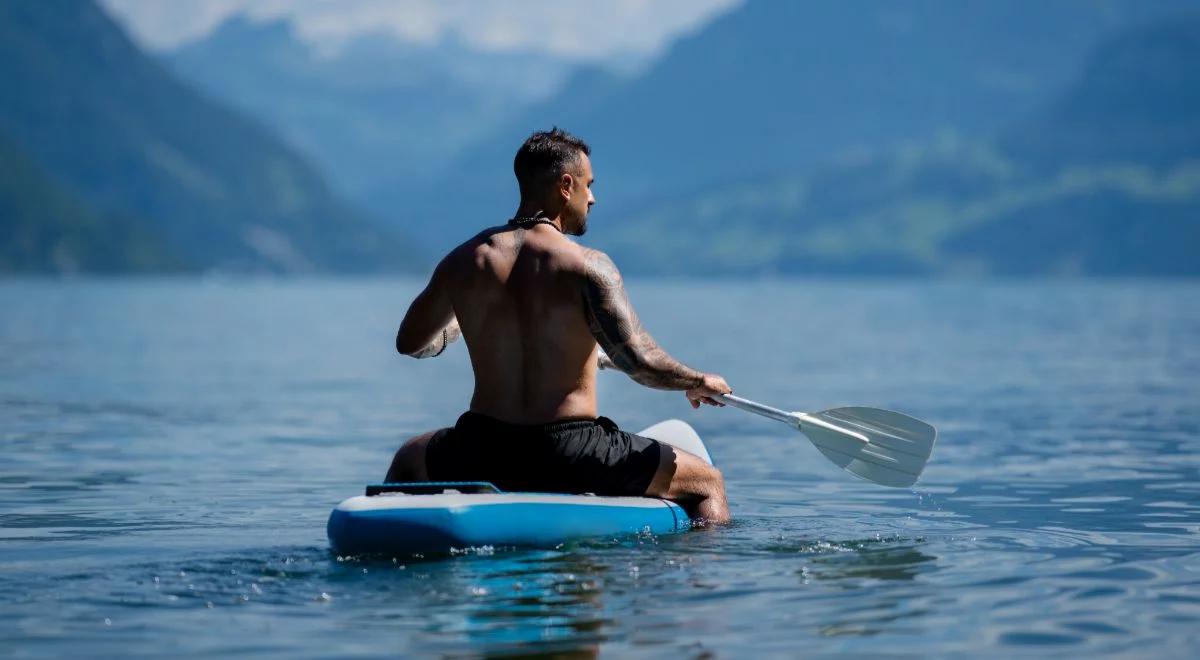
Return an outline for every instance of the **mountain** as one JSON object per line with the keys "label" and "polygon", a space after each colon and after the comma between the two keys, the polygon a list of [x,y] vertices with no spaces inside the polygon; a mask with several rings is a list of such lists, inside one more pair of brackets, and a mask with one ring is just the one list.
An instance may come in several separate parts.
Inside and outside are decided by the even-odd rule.
{"label": "mountain", "polygon": [[197,268],[283,271],[396,269],[413,261],[412,252],[389,232],[375,226],[333,195],[319,174],[262,126],[199,95],[138,50],[102,10],[85,0],[41,0],[0,3],[0,88],[0,129],[40,170],[103,218],[126,216],[142,219],[152,227],[183,260]]}
{"label": "mountain", "polygon": [[1051,272],[1178,276],[1200,275],[1200,68],[1200,11],[1124,32],[1105,42],[1089,63],[1081,79],[1047,111],[1005,133],[997,142],[1009,157],[1022,164],[1031,182],[1040,182],[1049,190],[1020,207],[996,214],[990,221],[961,228],[942,245],[944,252],[980,259],[985,254],[992,272],[1008,274]]}
{"label": "mountain", "polygon": [[0,244],[0,273],[151,272],[182,270],[188,265],[154,229],[135,219],[119,214],[99,215],[54,181],[10,141],[0,135],[0,233],[6,237]]}
{"label": "mountain", "polygon": [[[173,70],[211,95],[278,128],[288,141],[322,167],[338,189],[358,200],[382,185],[416,191],[456,155],[457,151],[558,88],[572,66],[571,62],[541,54],[518,52],[487,53],[474,50],[452,35],[429,45],[403,42],[381,33],[356,38],[332,53],[319,53],[298,38],[285,21],[256,22],[237,15],[223,23],[206,38],[164,55]],[[377,208],[382,216],[393,212],[390,207]]]}
{"label": "mountain", "polygon": [[[445,179],[418,196],[406,190],[374,202],[374,206],[412,209],[413,222],[434,211],[472,219],[501,217],[517,205],[510,161],[519,143],[533,130],[558,125],[588,140],[594,148],[599,215],[611,214],[615,228],[626,214],[661,200],[851,158],[948,133],[982,135],[1029,114],[1068,84],[1089,51],[1103,34],[1191,5],[1187,0],[1108,2],[1101,0],[1016,0],[1008,2],[946,2],[942,0],[815,0],[811,2],[751,0],[672,46],[663,58],[638,77],[580,95],[576,83],[464,152]],[[467,195],[455,172],[477,172]]]}
{"label": "mountain", "polygon": [[1106,41],[1090,60],[1083,73],[1068,92],[1047,111],[1007,132],[1002,141],[1008,151],[1058,167],[1101,160],[1136,161],[1162,168],[1177,165],[1183,160],[1200,158],[1200,92],[1200,46],[1196,32],[1200,11],[1192,11],[1175,18],[1129,29]]}
{"label": "mountain", "polygon": [[1071,84],[1045,107],[997,132],[993,139],[942,138],[833,165],[713,189],[702,194],[668,199],[629,215],[601,241],[632,271],[666,273],[830,273],[1010,275],[1105,275],[1194,276],[1200,274],[1200,69],[1200,14],[1187,14],[1122,31],[1101,43]]}

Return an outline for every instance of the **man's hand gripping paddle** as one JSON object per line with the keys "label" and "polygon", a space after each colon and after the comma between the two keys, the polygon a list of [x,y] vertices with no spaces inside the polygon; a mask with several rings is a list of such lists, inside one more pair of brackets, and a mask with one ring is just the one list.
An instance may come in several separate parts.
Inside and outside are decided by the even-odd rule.
{"label": "man's hand gripping paddle", "polygon": [[918,480],[929,458],[936,440],[936,429],[928,423],[897,412],[867,407],[842,407],[815,413],[786,412],[729,394],[712,397],[719,402],[784,423],[801,431],[823,455],[840,467],[868,481],[891,487],[910,487]]}

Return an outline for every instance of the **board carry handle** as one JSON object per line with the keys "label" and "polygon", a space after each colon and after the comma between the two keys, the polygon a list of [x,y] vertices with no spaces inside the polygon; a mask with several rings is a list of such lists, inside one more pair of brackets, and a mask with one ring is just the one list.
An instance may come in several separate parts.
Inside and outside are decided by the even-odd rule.
{"label": "board carry handle", "polygon": [[441,494],[451,490],[461,494],[494,494],[504,492],[489,482],[398,482],[366,485],[365,495],[369,497],[390,493],[397,493],[417,495],[422,494]]}

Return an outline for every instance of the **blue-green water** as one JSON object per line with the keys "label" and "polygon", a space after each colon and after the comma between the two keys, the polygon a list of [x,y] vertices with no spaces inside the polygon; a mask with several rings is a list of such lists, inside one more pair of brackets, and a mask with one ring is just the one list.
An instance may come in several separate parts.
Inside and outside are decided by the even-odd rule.
{"label": "blue-green water", "polygon": [[641,389],[617,374],[601,374],[601,409],[629,429],[678,415],[698,428],[727,477],[735,524],[674,536],[396,563],[341,561],[328,553],[323,527],[330,507],[382,476],[393,449],[405,436],[453,421],[471,392],[469,367],[460,345],[438,360],[412,361],[391,353],[394,328],[420,281],[162,281],[0,282],[0,655],[461,655],[574,651],[624,656],[790,656],[838,652],[900,654],[1190,655],[1200,649],[1200,284],[1140,282],[967,284],[632,282],[631,294],[649,328],[682,360],[723,374],[741,395],[797,410],[856,404],[892,407],[932,421],[942,435],[925,477],[914,491],[874,487],[837,470],[787,428],[731,409],[691,411],[681,395]]}

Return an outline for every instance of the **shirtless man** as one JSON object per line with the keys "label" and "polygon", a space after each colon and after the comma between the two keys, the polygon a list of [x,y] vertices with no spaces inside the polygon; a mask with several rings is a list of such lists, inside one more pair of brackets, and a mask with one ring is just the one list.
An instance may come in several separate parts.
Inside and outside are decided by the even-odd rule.
{"label": "shirtless man", "polygon": [[437,266],[428,285],[415,299],[404,318],[396,338],[397,351],[417,358],[436,357],[461,335],[465,338],[476,381],[469,409],[453,427],[414,436],[397,451],[385,481],[490,481],[503,490],[657,496],[679,502],[694,518],[723,523],[729,516],[721,472],[693,454],[618,429],[610,419],[597,417],[596,368],[618,368],[640,384],[657,389],[684,391],[692,406],[719,405],[712,396],[732,392],[722,377],[693,370],[670,357],[641,325],[627,297],[619,271],[604,252],[579,246],[565,235],[583,236],[593,198],[589,146],[562,130],[534,133],[519,149],[513,164],[522,197],[515,216],[507,224],[487,229],[451,251]]}

